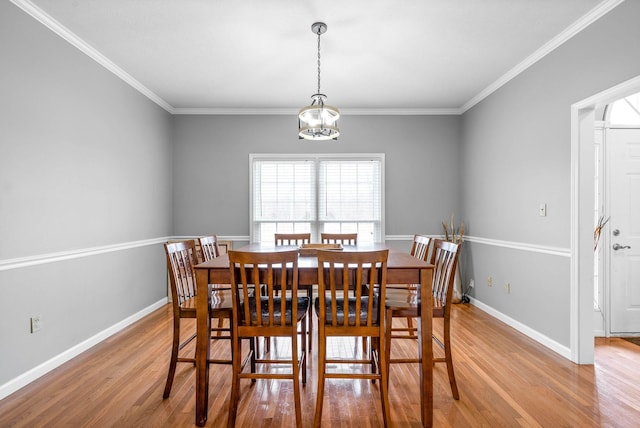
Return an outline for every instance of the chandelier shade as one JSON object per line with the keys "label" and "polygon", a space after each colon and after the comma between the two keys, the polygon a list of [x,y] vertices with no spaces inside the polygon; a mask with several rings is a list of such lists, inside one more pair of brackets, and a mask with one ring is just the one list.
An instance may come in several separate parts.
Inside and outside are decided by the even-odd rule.
{"label": "chandelier shade", "polygon": [[327,31],[326,23],[317,22],[312,25],[311,29],[318,37],[318,72],[317,93],[311,96],[312,101],[311,104],[300,109],[298,116],[298,134],[300,139],[320,141],[325,140],[336,140],[340,133],[338,126],[338,120],[340,116],[339,110],[335,107],[325,104],[326,99],[326,95],[320,92],[320,35]]}
{"label": "chandelier shade", "polygon": [[340,132],[337,126],[337,121],[340,115],[339,110],[335,107],[324,104],[326,97],[324,94],[314,94],[312,97],[312,104],[301,109],[298,116],[299,120],[299,137],[304,139],[317,140],[322,140],[337,139]]}

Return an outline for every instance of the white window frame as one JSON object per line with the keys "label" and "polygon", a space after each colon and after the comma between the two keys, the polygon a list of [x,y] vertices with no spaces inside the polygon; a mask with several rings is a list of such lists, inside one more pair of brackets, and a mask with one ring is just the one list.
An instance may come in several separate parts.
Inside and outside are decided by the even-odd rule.
{"label": "white window frame", "polygon": [[[257,161],[310,161],[316,163],[315,174],[315,217],[311,223],[312,242],[319,242],[320,232],[319,227],[324,221],[319,220],[319,212],[320,205],[318,201],[319,197],[319,170],[318,166],[321,161],[330,160],[342,161],[359,160],[372,160],[380,162],[381,167],[380,176],[380,223],[376,225],[373,240],[375,242],[384,242],[385,232],[384,228],[385,222],[385,153],[334,153],[332,154],[249,154],[249,169],[250,173],[249,182],[250,228],[250,242],[257,242],[257,234],[256,227],[258,223],[255,219],[254,212],[254,163]],[[366,238],[360,241],[366,241]]]}

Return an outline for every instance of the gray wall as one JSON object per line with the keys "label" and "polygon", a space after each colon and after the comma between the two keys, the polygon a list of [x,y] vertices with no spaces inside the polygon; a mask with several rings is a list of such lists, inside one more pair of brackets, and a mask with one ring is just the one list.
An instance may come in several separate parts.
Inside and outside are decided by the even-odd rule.
{"label": "gray wall", "polygon": [[345,116],[340,122],[341,134],[339,142],[312,142],[297,139],[297,123],[294,116],[175,116],[174,175],[174,231],[177,235],[186,236],[210,233],[232,236],[249,236],[249,153],[385,153],[386,179],[386,208],[385,235],[412,235],[418,233],[441,234],[441,222],[460,210],[459,179],[459,166],[460,116]]}
{"label": "gray wall", "polygon": [[[626,1],[541,60],[464,114],[462,119],[461,188],[464,218],[469,222],[469,233],[475,237],[534,246],[569,248],[571,227],[570,198],[571,167],[570,138],[570,105],[640,74],[640,58],[637,47],[640,42],[640,1]],[[476,288],[472,293],[479,301],[564,345],[569,347],[570,271],[570,258],[470,242],[466,247],[465,276],[476,280]],[[548,217],[538,217],[539,203],[548,203]],[[511,282],[511,294],[506,295],[503,286],[504,282]],[[490,288],[485,284],[488,276],[493,276],[494,286]]]}
{"label": "gray wall", "polygon": [[[172,160],[171,116],[114,75],[9,2],[2,1],[0,7],[0,386],[31,369],[166,297],[166,271],[161,244],[141,245],[135,242],[171,236]],[[41,315],[43,327],[40,332],[31,335],[29,320],[32,315]],[[43,263],[55,254],[77,252],[76,256],[64,261]],[[122,245],[119,251],[105,252],[104,247]],[[17,261],[32,261],[33,266],[18,267]]]}

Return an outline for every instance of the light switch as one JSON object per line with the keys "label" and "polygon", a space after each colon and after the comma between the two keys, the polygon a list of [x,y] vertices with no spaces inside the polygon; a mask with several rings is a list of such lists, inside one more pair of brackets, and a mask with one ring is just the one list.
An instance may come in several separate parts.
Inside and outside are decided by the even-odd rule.
{"label": "light switch", "polygon": [[539,207],[539,216],[544,217],[546,217],[547,213],[547,210],[546,203],[541,203]]}

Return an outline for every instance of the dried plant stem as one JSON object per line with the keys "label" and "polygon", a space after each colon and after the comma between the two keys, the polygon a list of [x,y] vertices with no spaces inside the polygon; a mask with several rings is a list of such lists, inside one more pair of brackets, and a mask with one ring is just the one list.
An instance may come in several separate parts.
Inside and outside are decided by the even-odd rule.
{"label": "dried plant stem", "polygon": [[444,233],[444,237],[446,241],[453,242],[458,244],[462,243],[465,231],[464,223],[461,223],[457,231],[456,231],[455,227],[454,216],[452,213],[451,218],[449,224],[445,221],[442,222]]}

